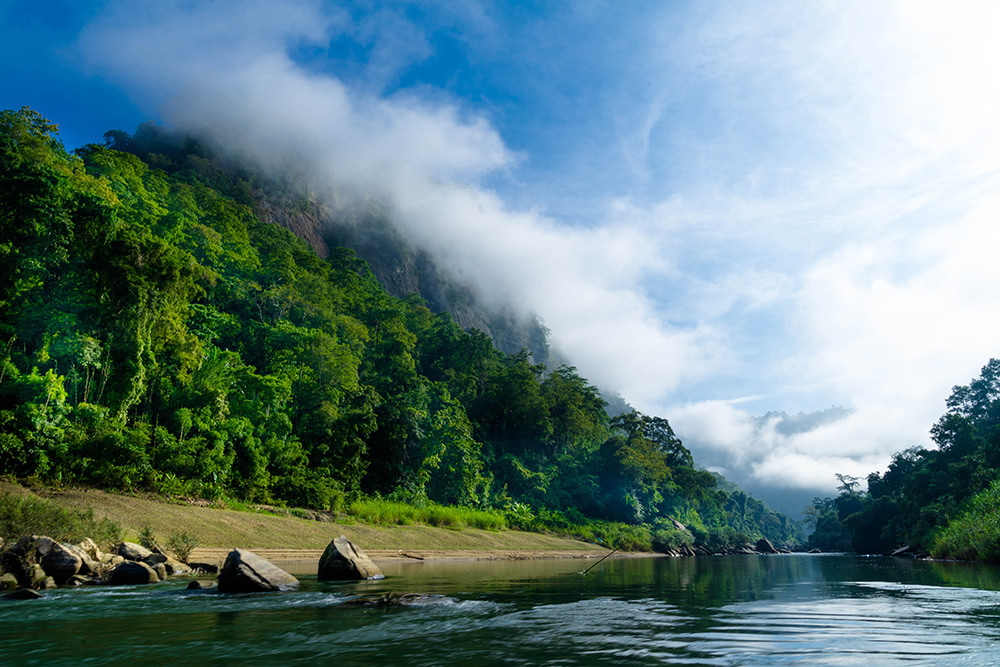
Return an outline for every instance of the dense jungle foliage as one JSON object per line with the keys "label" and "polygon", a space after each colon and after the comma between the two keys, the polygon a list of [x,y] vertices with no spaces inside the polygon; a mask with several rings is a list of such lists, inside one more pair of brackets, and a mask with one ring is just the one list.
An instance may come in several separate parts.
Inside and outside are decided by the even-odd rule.
{"label": "dense jungle foliage", "polygon": [[867,478],[867,492],[861,492],[859,480],[841,475],[841,492],[837,498],[817,498],[807,512],[815,528],[809,543],[824,550],[854,550],[861,553],[887,553],[908,544],[915,553],[931,553],[937,557],[1000,561],[1000,416],[1000,360],[991,359],[968,385],[955,386],[946,402],[947,410],[930,431],[937,449],[911,448],[896,454],[885,473],[873,472]]}
{"label": "dense jungle foliage", "polygon": [[55,126],[30,109],[0,112],[0,475],[103,487],[333,509],[367,495],[503,511],[511,525],[537,527],[602,519],[647,527],[664,545],[684,538],[671,529],[670,516],[691,527],[699,541],[721,543],[763,535],[778,543],[796,540],[797,524],[741,492],[724,492],[711,473],[699,469],[666,420],[632,411],[609,419],[600,393],[572,367],[543,368],[525,354],[505,355],[481,331],[460,329],[449,315],[432,313],[418,297],[391,297],[350,249],[337,248],[325,261],[287,230],[259,221],[251,207],[255,179],[223,168],[197,143],[177,141],[164,152],[138,156],[127,151],[129,135],[109,132],[107,146],[89,145],[69,155],[58,141]]}

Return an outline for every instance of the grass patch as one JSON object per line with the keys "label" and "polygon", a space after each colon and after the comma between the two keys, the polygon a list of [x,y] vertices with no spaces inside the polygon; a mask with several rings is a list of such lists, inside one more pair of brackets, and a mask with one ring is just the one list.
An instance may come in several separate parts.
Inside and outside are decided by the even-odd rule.
{"label": "grass patch", "polygon": [[541,511],[538,515],[525,522],[524,529],[570,538],[612,549],[618,549],[622,551],[649,552],[654,550],[653,539],[649,526],[637,525],[581,517],[568,517],[561,512]]}
{"label": "grass patch", "polygon": [[362,522],[381,526],[392,525],[426,525],[457,530],[468,528],[496,531],[507,529],[507,524],[504,515],[498,512],[479,510],[467,507],[447,506],[429,503],[419,506],[391,500],[369,498],[351,502],[347,509],[347,514]]}
{"label": "grass patch", "polygon": [[932,538],[931,553],[933,557],[1000,563],[1000,479],[988,489],[974,496],[969,502],[966,510],[960,515],[952,520]]}
{"label": "grass patch", "polygon": [[49,500],[31,494],[20,494],[7,490],[0,490],[0,535],[4,540],[15,541],[24,536],[34,534],[48,536],[58,541],[71,542],[79,542],[88,537],[92,539],[100,546],[107,548],[122,539],[122,529],[117,522],[104,518],[97,518],[92,510],[72,510],[61,507]]}
{"label": "grass patch", "polygon": [[587,550],[589,545],[556,536],[513,530],[486,530],[470,527],[461,530],[416,524],[398,524],[368,525],[358,517],[343,514],[337,522],[310,521],[290,516],[280,516],[254,511],[236,511],[219,507],[165,501],[152,498],[110,493],[93,489],[37,489],[33,492],[19,485],[0,481],[0,494],[6,490],[22,495],[47,494],[49,501],[71,512],[91,512],[98,518],[107,517],[120,525],[125,539],[136,542],[143,526],[148,524],[156,535],[168,536],[175,532],[187,532],[198,540],[200,548],[294,549],[323,550],[336,535],[343,534],[366,550],[440,550],[574,551]]}

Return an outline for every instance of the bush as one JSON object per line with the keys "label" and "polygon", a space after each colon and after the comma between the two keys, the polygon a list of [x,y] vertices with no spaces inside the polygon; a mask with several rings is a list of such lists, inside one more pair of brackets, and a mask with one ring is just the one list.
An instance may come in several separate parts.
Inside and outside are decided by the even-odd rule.
{"label": "bush", "polygon": [[989,562],[1000,562],[1000,479],[988,489],[976,495],[969,501],[967,510],[951,521],[932,538],[931,554],[936,558],[948,558]]}
{"label": "bush", "polygon": [[347,513],[363,522],[378,525],[410,525],[419,523],[433,526],[457,529],[468,527],[490,530],[502,530],[508,527],[504,515],[496,512],[457,506],[445,506],[430,502],[420,507],[401,502],[378,498],[368,498],[352,502],[347,509]]}
{"label": "bush", "polygon": [[652,531],[651,538],[653,550],[659,552],[663,553],[676,550],[682,547],[690,547],[694,542],[694,536],[690,532],[680,530],[668,520],[658,519],[655,523]]}
{"label": "bush", "polygon": [[26,535],[36,534],[45,535],[59,541],[79,542],[88,536],[104,548],[108,547],[122,540],[122,530],[118,524],[105,518],[96,519],[91,509],[85,512],[70,511],[59,507],[48,500],[28,495],[16,495],[8,491],[0,494],[0,537],[6,540],[15,541]]}
{"label": "bush", "polygon": [[152,549],[156,544],[156,540],[155,535],[150,525],[147,522],[142,528],[138,537],[138,541],[140,545],[148,549]]}
{"label": "bush", "polygon": [[191,553],[200,543],[196,537],[186,532],[173,533],[167,541],[167,546],[175,555],[177,559],[183,562],[187,563]]}

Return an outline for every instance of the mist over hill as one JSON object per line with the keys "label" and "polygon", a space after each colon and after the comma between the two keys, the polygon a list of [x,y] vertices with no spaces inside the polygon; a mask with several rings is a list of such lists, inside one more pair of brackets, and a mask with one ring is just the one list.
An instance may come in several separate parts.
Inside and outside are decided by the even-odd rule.
{"label": "mist over hill", "polygon": [[469,280],[465,280],[442,264],[426,249],[413,245],[393,222],[386,203],[371,194],[329,186],[322,194],[310,185],[315,179],[294,166],[285,171],[266,167],[219,144],[210,136],[200,137],[167,131],[151,123],[144,123],[132,135],[120,130],[107,132],[105,139],[110,148],[132,153],[167,171],[199,170],[207,176],[215,168],[234,177],[229,193],[252,207],[260,219],[292,231],[324,259],[334,247],[348,247],[366,262],[386,291],[398,298],[419,295],[434,313],[449,313],[462,329],[476,329],[487,333],[499,351],[513,355],[527,349],[532,361],[553,368],[568,360],[549,348],[548,332],[537,315],[527,313],[514,302],[487,302]]}
{"label": "mist over hill", "polygon": [[854,411],[848,408],[834,406],[824,410],[791,414],[781,411],[771,411],[756,417],[749,417],[740,423],[710,428],[691,428],[690,416],[683,416],[674,423],[678,433],[697,456],[699,461],[710,470],[718,472],[778,510],[796,516],[818,495],[823,495],[822,491],[813,487],[800,485],[791,474],[783,477],[767,468],[767,457],[771,452],[783,450],[791,438],[807,436],[823,427],[847,419]]}

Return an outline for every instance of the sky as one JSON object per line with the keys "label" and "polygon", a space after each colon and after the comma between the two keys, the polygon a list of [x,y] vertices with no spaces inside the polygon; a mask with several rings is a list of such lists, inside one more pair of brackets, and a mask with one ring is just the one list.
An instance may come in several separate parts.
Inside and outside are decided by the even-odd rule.
{"label": "sky", "polygon": [[59,124],[67,148],[98,141],[108,129],[134,130],[143,120],[212,136],[226,148],[277,171],[297,170],[317,193],[356,189],[384,196],[401,231],[495,304],[511,303],[539,316],[551,332],[552,344],[588,378],[645,412],[666,416],[699,461],[786,510],[836,488],[835,472],[862,476],[885,467],[894,453],[914,445],[929,446],[928,434],[954,384],[967,384],[999,349],[1000,263],[993,258],[1000,236],[1000,93],[993,70],[1000,57],[1000,8],[995,3],[910,1],[578,2],[276,2],[263,0],[39,1],[0,0],[0,109],[29,105]]}

